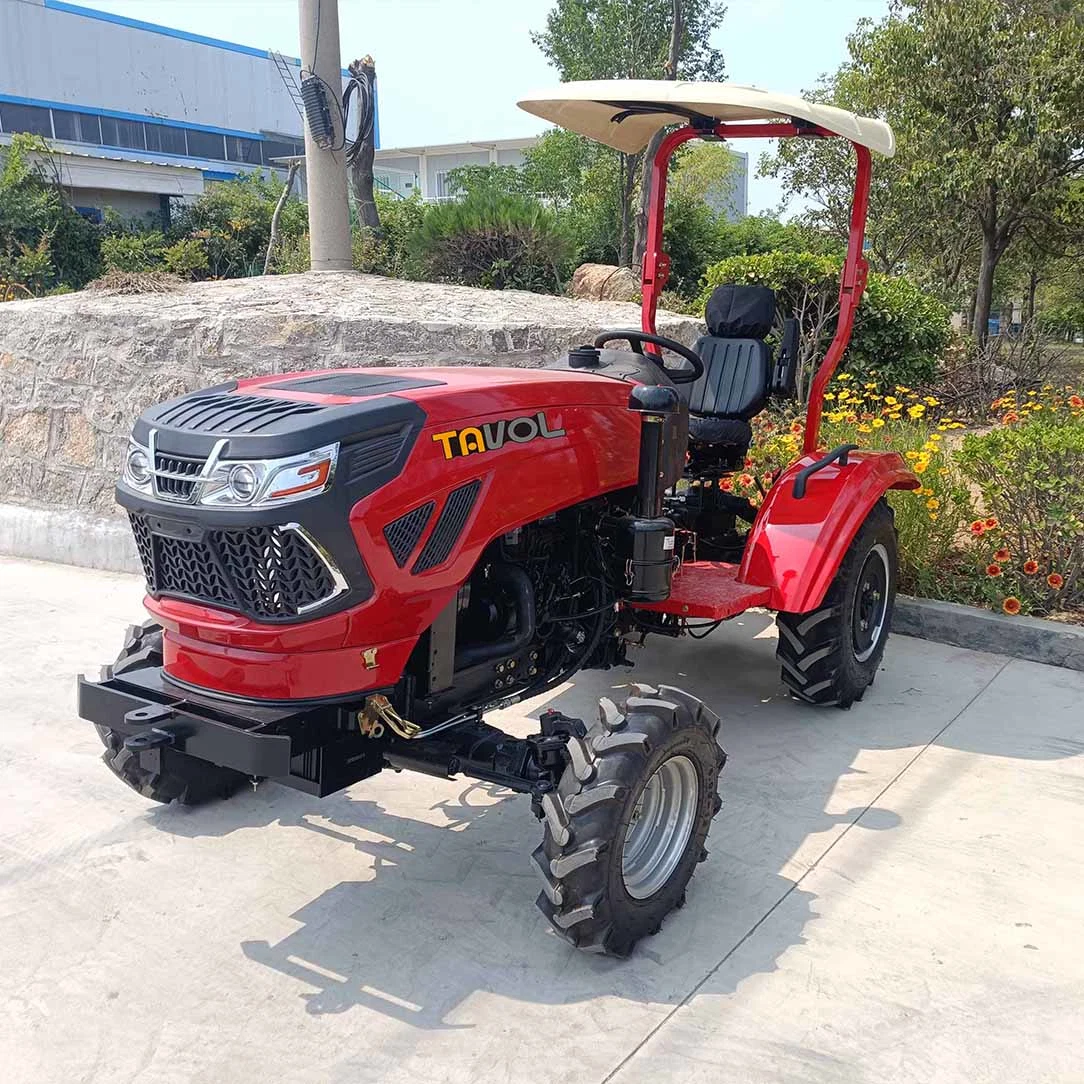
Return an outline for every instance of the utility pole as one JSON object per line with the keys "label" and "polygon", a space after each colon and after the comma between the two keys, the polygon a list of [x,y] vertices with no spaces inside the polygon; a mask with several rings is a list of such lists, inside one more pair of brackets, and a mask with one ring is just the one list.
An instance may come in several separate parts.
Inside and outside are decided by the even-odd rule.
{"label": "utility pole", "polygon": [[310,262],[312,271],[333,271],[350,270],[352,265],[346,166],[341,111],[338,105],[342,92],[338,0],[299,0],[300,40],[303,81],[310,73],[323,81],[331,122],[332,136],[329,147],[320,147],[314,139],[309,124],[305,124],[305,140],[310,236]]}

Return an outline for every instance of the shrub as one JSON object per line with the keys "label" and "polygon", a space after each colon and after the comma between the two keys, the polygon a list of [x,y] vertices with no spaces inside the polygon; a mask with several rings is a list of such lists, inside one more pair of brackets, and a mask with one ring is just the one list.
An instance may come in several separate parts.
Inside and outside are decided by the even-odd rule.
{"label": "shrub", "polygon": [[207,252],[202,242],[194,238],[183,238],[163,250],[162,261],[166,271],[191,279],[202,278],[209,269],[209,260]]}
{"label": "shrub", "polygon": [[987,518],[974,520],[972,531],[979,567],[985,570],[985,593],[988,600],[1000,606],[1006,598],[1019,600],[1021,611],[1041,614],[1060,609],[1084,610],[1084,402],[1077,397],[1061,402],[1057,400],[1031,412],[1006,411],[1008,422],[984,434],[968,434],[957,457],[962,470],[978,487]]}
{"label": "shrub", "polygon": [[[192,203],[183,208],[176,218],[176,233],[202,242],[207,256],[209,274],[216,279],[261,274],[270,236],[271,219],[283,186],[278,179],[268,180],[254,173],[241,175],[234,180],[213,183]],[[307,230],[307,204],[295,198],[285,203],[279,221],[279,238],[281,244]]]}
{"label": "shrub", "polygon": [[[872,273],[855,321],[850,347],[843,361],[851,374],[876,382],[883,391],[900,384],[923,384],[934,376],[940,357],[951,339],[948,309],[907,280]],[[766,284],[777,293],[777,323],[792,315],[801,323],[802,341],[798,362],[799,389],[803,399],[808,393],[810,381],[834,334],[838,318],[838,298],[841,257],[802,252],[773,252],[727,258],[707,269],[703,305],[716,285],[732,282]]]}
{"label": "shrub", "polygon": [[310,238],[308,230],[294,237],[286,238],[276,248],[273,258],[272,267],[275,274],[290,274],[307,272],[311,269],[310,250]]}
{"label": "shrub", "polygon": [[104,238],[101,243],[102,260],[106,269],[128,272],[144,272],[160,269],[165,246],[164,235],[159,230],[146,233],[140,234],[121,233]]}
{"label": "shrub", "polygon": [[461,200],[430,207],[413,239],[412,250],[428,277],[434,280],[495,289],[522,289],[540,292],[558,292],[566,275],[570,244],[554,213],[534,200],[514,195],[479,192]]}
{"label": "shrub", "polygon": [[[49,146],[39,137],[16,133],[9,145],[0,149],[0,273],[8,283],[35,293],[42,293],[62,283],[78,288],[94,277],[100,269],[98,229],[79,215],[67,200],[52,161]],[[20,261],[26,268],[28,260],[34,264],[32,272],[15,272],[15,264]]]}
{"label": "shrub", "polygon": [[885,388],[901,384],[926,384],[936,376],[938,364],[952,337],[948,308],[904,277],[891,277],[874,273],[870,278],[856,315],[851,347],[846,357],[847,370],[859,378],[875,379]]}

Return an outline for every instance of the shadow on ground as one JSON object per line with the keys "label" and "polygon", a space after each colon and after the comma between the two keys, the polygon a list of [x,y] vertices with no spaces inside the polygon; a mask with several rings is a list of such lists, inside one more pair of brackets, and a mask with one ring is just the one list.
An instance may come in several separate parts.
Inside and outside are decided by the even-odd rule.
{"label": "shadow on ground", "polygon": [[[649,1003],[676,1003],[744,943],[728,992],[753,974],[771,971],[787,948],[802,943],[807,925],[817,917],[816,897],[800,885],[802,875],[849,829],[892,834],[900,815],[877,803],[883,791],[921,748],[936,737],[1004,667],[1007,660],[979,655],[966,673],[924,671],[946,652],[913,640],[902,665],[889,650],[888,666],[862,704],[848,712],[802,706],[786,698],[777,679],[770,615],[748,614],[708,643],[666,642],[644,650],[634,678],[684,686],[720,711],[730,761],[721,780],[725,806],[709,836],[710,859],[696,870],[686,908],[670,917],[659,936],[646,940],[627,963],[582,956],[554,938],[532,905],[538,889],[527,857],[542,835],[524,799],[492,786],[448,781],[448,798],[420,808],[416,778],[389,773],[322,801],[270,784],[220,806],[194,811],[163,807],[147,814],[159,830],[185,836],[214,836],[275,823],[358,853],[359,879],[331,884],[289,917],[298,927],[277,941],[254,935],[240,946],[247,959],[298,981],[298,996],[308,1014],[345,1013],[362,1006],[421,1028],[471,1028],[470,1015],[456,1012],[476,991],[486,990],[515,1001],[566,1003],[612,995]],[[629,674],[581,674],[573,684],[531,707],[530,718],[549,706],[587,718],[599,695],[620,695]],[[994,727],[973,751],[995,755],[1055,758],[1080,752],[1053,739],[1045,754],[1014,747],[1011,730]],[[291,852],[302,862],[305,844],[294,843]],[[516,730],[510,711],[499,723]]]}

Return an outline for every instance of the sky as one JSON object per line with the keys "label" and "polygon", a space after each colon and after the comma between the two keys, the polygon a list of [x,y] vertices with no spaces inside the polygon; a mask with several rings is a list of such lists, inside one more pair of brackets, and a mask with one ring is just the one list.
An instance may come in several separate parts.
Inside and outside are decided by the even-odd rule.
{"label": "sky", "polygon": [[[544,130],[545,123],[515,108],[520,95],[559,81],[530,37],[530,31],[542,29],[553,0],[339,0],[343,66],[366,53],[373,55],[378,73],[381,146],[385,148],[529,136]],[[796,94],[814,86],[820,75],[833,71],[846,57],[845,38],[861,17],[880,18],[887,12],[887,0],[730,0],[726,16],[712,41],[724,54],[729,81]],[[77,0],[87,6],[293,56],[299,54],[297,0]],[[780,203],[781,194],[774,180],[750,176],[750,213],[770,211]],[[737,149],[750,151],[751,174],[765,142],[748,140]]]}

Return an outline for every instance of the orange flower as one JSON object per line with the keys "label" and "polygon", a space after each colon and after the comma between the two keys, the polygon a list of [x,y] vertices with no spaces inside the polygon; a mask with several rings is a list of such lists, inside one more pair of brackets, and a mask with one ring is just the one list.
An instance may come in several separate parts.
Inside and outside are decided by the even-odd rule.
{"label": "orange flower", "polygon": [[1022,567],[1025,574],[1030,576],[1035,574],[1040,570],[1037,561],[1028,559],[1030,560],[1025,561]]}
{"label": "orange flower", "polygon": [[1015,423],[1019,421],[1019,415],[1014,411],[1009,411],[1003,416],[1002,420],[1003,424],[1008,425]]}
{"label": "orange flower", "polygon": [[744,468],[748,469],[752,468],[754,464],[752,457],[746,455],[744,462]]}
{"label": "orange flower", "polygon": [[1054,572],[1047,576],[1047,582],[1050,587],[1055,590],[1060,590],[1064,585],[1064,578],[1058,573]]}
{"label": "orange flower", "polygon": [[747,473],[744,473],[738,477],[738,484],[743,487],[752,487],[754,484],[754,480],[753,476]]}
{"label": "orange flower", "polygon": [[984,522],[980,520],[971,522],[970,531],[974,537],[981,537],[985,532],[986,528]]}
{"label": "orange flower", "polygon": [[1075,394],[1070,396],[1068,401],[1071,408],[1076,409],[1080,409],[1084,408],[1084,398]]}
{"label": "orange flower", "polygon": [[791,433],[797,435],[802,434],[804,430],[802,423],[795,421],[791,423],[790,430]]}
{"label": "orange flower", "polygon": [[727,492],[733,491],[733,480],[728,477],[720,480],[719,485],[720,490]]}
{"label": "orange flower", "polygon": [[1002,572],[1001,566],[996,563],[991,563],[986,568],[986,573],[988,577],[995,578],[1001,576]]}
{"label": "orange flower", "polygon": [[984,525],[987,530],[993,530],[999,527],[999,521],[994,517],[989,517],[984,521]]}
{"label": "orange flower", "polygon": [[1007,547],[1003,547],[995,551],[994,558],[996,561],[1005,562],[1011,559],[1011,554]]}
{"label": "orange flower", "polygon": [[773,481],[771,473],[765,472],[761,478],[761,484],[766,488],[771,488]]}
{"label": "orange flower", "polygon": [[1003,600],[1002,607],[1004,613],[1013,616],[1018,615],[1021,610],[1021,603],[1019,599],[1014,597],[1008,597]]}

